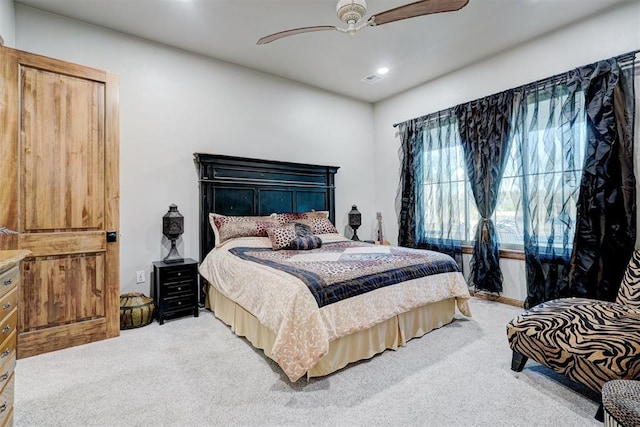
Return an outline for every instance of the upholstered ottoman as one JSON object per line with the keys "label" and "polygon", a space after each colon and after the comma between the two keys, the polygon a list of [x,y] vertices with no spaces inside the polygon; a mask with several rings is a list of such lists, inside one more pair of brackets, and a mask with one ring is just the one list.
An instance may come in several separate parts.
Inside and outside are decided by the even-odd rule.
{"label": "upholstered ottoman", "polygon": [[640,381],[622,380],[615,380],[605,383],[602,389],[602,397],[604,412],[604,417],[605,427],[636,427],[640,426]]}
{"label": "upholstered ottoman", "polygon": [[155,307],[152,299],[139,292],[131,292],[120,295],[120,329],[127,329],[136,328],[148,325],[152,322]]}

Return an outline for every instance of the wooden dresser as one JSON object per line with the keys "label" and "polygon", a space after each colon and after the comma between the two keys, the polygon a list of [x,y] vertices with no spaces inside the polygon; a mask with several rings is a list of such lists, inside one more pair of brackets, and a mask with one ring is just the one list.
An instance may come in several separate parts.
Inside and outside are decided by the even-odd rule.
{"label": "wooden dresser", "polygon": [[20,261],[31,253],[25,250],[0,250],[0,371],[0,426],[13,426],[14,374],[14,369],[16,364],[17,322],[18,317],[17,308],[20,273]]}

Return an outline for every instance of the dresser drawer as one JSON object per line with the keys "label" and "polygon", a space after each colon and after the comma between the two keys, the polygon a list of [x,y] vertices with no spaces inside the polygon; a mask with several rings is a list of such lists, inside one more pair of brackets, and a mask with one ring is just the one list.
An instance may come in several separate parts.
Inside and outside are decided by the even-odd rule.
{"label": "dresser drawer", "polygon": [[15,331],[17,326],[17,310],[14,309],[9,315],[4,318],[0,324],[0,342],[4,342],[11,334],[11,333]]}
{"label": "dresser drawer", "polygon": [[5,426],[7,420],[12,414],[13,405],[14,399],[14,375],[11,375],[9,379],[0,396],[0,424]]}
{"label": "dresser drawer", "polygon": [[[8,412],[6,416],[6,417],[1,425],[3,426],[1,427],[12,427],[14,424],[13,420],[14,418],[14,414],[13,407],[11,407]],[[1,415],[0,418],[1,420]]]}
{"label": "dresser drawer", "polygon": [[4,341],[0,347],[0,366],[2,366],[10,357],[13,351],[14,353],[16,349],[17,331],[14,330]]}
{"label": "dresser drawer", "polygon": [[0,298],[0,319],[2,319],[6,316],[9,315],[12,310],[17,306],[18,294],[17,288],[14,288],[8,293],[4,296]]}
{"label": "dresser drawer", "polygon": [[12,376],[14,372],[16,364],[16,354],[15,352],[11,354],[10,359],[6,361],[6,362],[0,369],[0,390],[4,391],[4,387],[8,385],[9,380]]}
{"label": "dresser drawer", "polygon": [[0,275],[0,298],[12,290],[15,289],[18,283],[20,275],[19,267],[16,265],[10,269]]}

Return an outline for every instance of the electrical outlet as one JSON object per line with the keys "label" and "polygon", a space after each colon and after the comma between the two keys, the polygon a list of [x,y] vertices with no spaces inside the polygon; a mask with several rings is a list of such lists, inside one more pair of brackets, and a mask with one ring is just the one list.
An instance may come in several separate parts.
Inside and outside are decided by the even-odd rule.
{"label": "electrical outlet", "polygon": [[136,283],[144,283],[145,281],[145,271],[143,270],[139,271],[136,271]]}

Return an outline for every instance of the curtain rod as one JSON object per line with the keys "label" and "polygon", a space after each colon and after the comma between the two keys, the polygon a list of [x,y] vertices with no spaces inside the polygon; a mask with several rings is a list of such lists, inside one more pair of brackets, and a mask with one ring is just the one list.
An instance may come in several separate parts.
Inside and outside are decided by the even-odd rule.
{"label": "curtain rod", "polygon": [[[640,51],[640,50],[631,51],[611,58],[616,58],[621,64],[621,68],[626,69],[634,64],[640,65],[640,59],[636,58],[636,56]],[[546,85],[562,78],[570,70],[563,73],[561,73],[529,83],[499,92],[500,93],[511,90],[522,88],[533,85]],[[398,123],[393,123],[393,127],[395,128],[401,124],[411,120],[418,120],[428,117],[426,116],[440,115],[446,113],[451,107],[436,112]]]}

